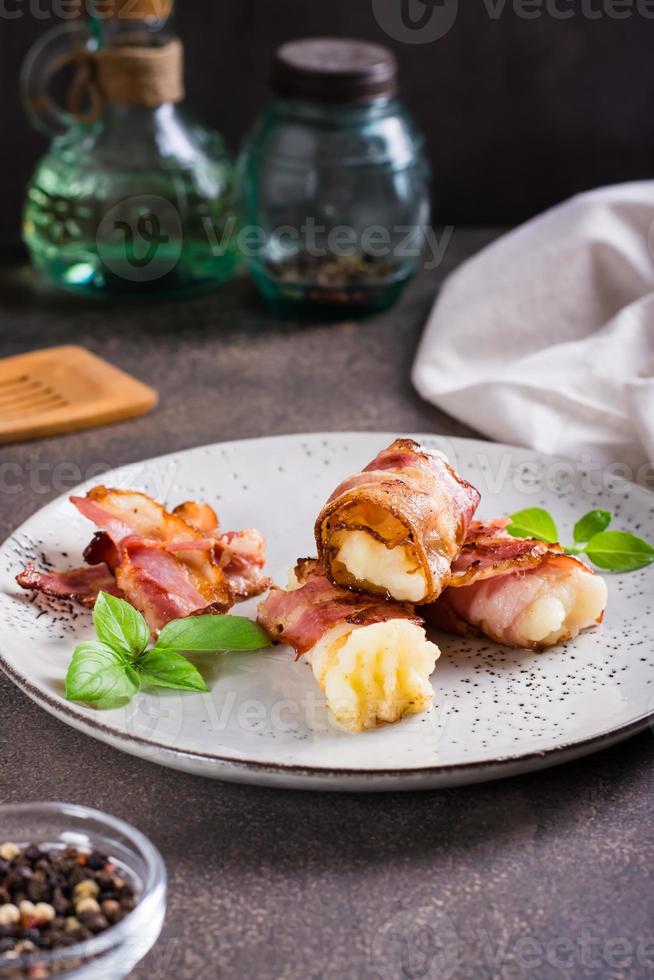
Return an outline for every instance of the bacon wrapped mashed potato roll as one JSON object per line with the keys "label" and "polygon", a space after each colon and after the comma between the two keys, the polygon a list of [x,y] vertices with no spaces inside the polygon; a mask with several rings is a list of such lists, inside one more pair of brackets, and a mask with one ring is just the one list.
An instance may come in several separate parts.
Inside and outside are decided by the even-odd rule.
{"label": "bacon wrapped mashed potato roll", "polygon": [[487,522],[475,522],[471,525],[466,542],[459,557],[453,564],[451,584],[434,603],[420,609],[428,622],[448,632],[464,635],[483,634],[503,645],[522,648],[541,649],[575,638],[581,631],[602,622],[607,603],[608,593],[605,581],[581,560],[565,553],[559,545],[549,545],[535,539],[514,538],[506,532],[507,519]]}
{"label": "bacon wrapped mashed potato roll", "polygon": [[425,603],[435,600],[449,581],[451,562],[459,552],[480,499],[478,492],[454,472],[443,455],[427,450],[411,439],[399,439],[383,451],[361,472],[345,480],[334,492],[318,517],[315,529],[319,557],[334,585],[384,595],[399,601]]}
{"label": "bacon wrapped mashed potato roll", "polygon": [[296,580],[286,592],[275,588],[259,606],[258,622],[274,640],[289,644],[309,662],[333,716],[344,728],[356,733],[399,720],[406,715],[427,710],[432,702],[433,690],[429,679],[440,653],[438,647],[426,639],[422,620],[410,606],[334,587],[318,561],[308,559],[298,562],[295,572]]}

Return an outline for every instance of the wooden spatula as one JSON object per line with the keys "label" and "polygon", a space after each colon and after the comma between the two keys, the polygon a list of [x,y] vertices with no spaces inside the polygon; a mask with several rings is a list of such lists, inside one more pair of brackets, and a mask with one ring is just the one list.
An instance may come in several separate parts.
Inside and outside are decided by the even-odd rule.
{"label": "wooden spatula", "polygon": [[61,346],[18,355],[0,360],[0,443],[23,441],[102,425],[138,416],[156,407],[158,399],[155,391],[97,356],[78,346]]}

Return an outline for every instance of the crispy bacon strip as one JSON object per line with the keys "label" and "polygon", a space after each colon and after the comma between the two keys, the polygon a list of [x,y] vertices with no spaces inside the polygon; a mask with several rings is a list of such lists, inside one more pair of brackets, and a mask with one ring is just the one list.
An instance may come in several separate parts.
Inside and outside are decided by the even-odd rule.
{"label": "crispy bacon strip", "polygon": [[453,563],[451,584],[436,601],[420,610],[430,624],[449,632],[461,635],[485,635],[502,645],[535,649],[541,649],[574,638],[581,631],[602,621],[607,600],[607,589],[604,580],[582,561],[565,553],[559,545],[548,545],[535,539],[515,539],[504,530],[509,521],[499,520],[487,523],[473,522],[461,554]]}
{"label": "crispy bacon strip", "polygon": [[190,501],[179,505],[173,509],[173,515],[179,517],[196,530],[205,533],[214,532],[218,530],[219,526],[218,516],[210,505]]}
{"label": "crispy bacon strip", "polygon": [[214,553],[224,573],[231,590],[238,601],[259,595],[271,586],[271,579],[264,574],[265,558],[265,538],[255,529],[251,528],[241,531],[224,533],[215,541]]}
{"label": "crispy bacon strip", "polygon": [[106,564],[99,564],[93,567],[84,567],[64,572],[40,572],[31,561],[22,573],[17,576],[17,582],[24,589],[37,591],[52,597],[74,600],[86,605],[93,605],[100,591],[104,591],[117,596],[121,596],[121,592],[112,573]]}
{"label": "crispy bacon strip", "polygon": [[208,603],[223,606],[228,602],[228,589],[234,601],[239,601],[261,594],[268,586],[269,580],[262,572],[265,561],[265,541],[258,531],[250,529],[244,531],[221,533],[217,516],[209,505],[189,502],[180,505],[171,512],[142,493],[110,489],[99,486],[90,491],[89,498],[73,498],[76,506],[91,517],[115,541],[116,531],[128,528],[128,535],[136,534],[160,543],[187,567],[192,582]]}
{"label": "crispy bacon strip", "polygon": [[486,578],[539,566],[546,555],[554,553],[562,554],[563,550],[560,545],[549,545],[539,540],[531,538],[516,538],[508,534],[505,529],[511,522],[507,519],[498,519],[488,522],[473,521],[470,526],[466,540],[460,553],[452,563],[450,587],[459,587],[471,584]]}
{"label": "crispy bacon strip", "polygon": [[[477,490],[456,474],[442,454],[431,452],[409,439],[399,439],[381,453],[363,471],[345,480],[333,493],[317,519],[315,532],[319,555],[334,584],[422,602],[433,601],[449,582],[451,562],[459,552],[480,499]],[[415,595],[401,594],[397,576],[379,574],[375,582],[375,566],[379,568],[388,555],[377,550],[378,561],[372,560],[370,577],[362,578],[352,571],[352,564],[345,557],[347,539],[357,532],[357,547],[362,538],[360,532],[384,546],[387,552],[395,551],[405,562],[406,574],[402,586],[417,574],[419,579],[407,587],[419,589]]]}
{"label": "crispy bacon strip", "polygon": [[91,496],[92,490],[87,497],[83,498],[73,496],[69,499],[82,515],[103,529],[117,545],[124,538],[132,534],[134,530],[132,526],[121,520],[101,506]]}
{"label": "crispy bacon strip", "polygon": [[214,611],[227,612],[232,603],[229,595],[221,607],[219,600],[208,603],[206,598],[194,585],[184,564],[156,542],[134,536],[124,541],[121,553],[121,562],[116,571],[116,582],[127,600],[144,615],[153,633],[157,632],[171,620],[181,618],[205,609],[211,604]]}
{"label": "crispy bacon strip", "polygon": [[[123,541],[137,536],[166,548],[174,549],[177,561],[185,566],[187,576],[194,589],[201,594],[205,604],[229,605],[231,594],[223,570],[214,558],[210,545],[204,546],[204,535],[176,514],[171,512],[144,494],[138,492],[109,489],[102,485],[92,489],[86,498],[71,498],[79,510],[87,515],[109,535],[122,555]],[[117,530],[122,531],[127,526],[129,533],[116,541]]]}
{"label": "crispy bacon strip", "polygon": [[[92,605],[100,589],[124,596],[144,614],[154,634],[171,619],[201,612],[224,613],[237,601],[259,594],[267,588],[269,581],[263,573],[265,561],[265,541],[255,530],[221,533],[217,516],[209,505],[187,502],[171,512],[142,493],[98,487],[92,489],[85,498],[70,498],[78,510],[100,528],[83,554],[90,567],[70,573],[39,573],[30,566],[17,580],[22,587],[78,599]],[[87,594],[85,581],[99,584]],[[78,595],[75,589],[78,577],[82,583]]]}
{"label": "crispy bacon strip", "polygon": [[210,553],[214,562],[221,568],[235,601],[240,601],[260,595],[270,586],[271,581],[263,572],[265,561],[265,540],[261,534],[253,528],[241,531],[231,532],[190,542],[174,543],[166,545],[166,549],[173,554],[186,554],[188,561],[193,552]]}
{"label": "crispy bacon strip", "polygon": [[311,650],[329,630],[338,625],[366,626],[395,619],[405,619],[422,626],[423,621],[409,605],[386,601],[379,597],[357,593],[335,586],[329,581],[321,564],[313,558],[298,561],[295,572],[300,587],[289,591],[274,588],[266,599],[258,607],[258,622],[273,640],[291,645],[299,657]]}
{"label": "crispy bacon strip", "polygon": [[120,562],[120,551],[109,534],[104,531],[97,532],[83,553],[84,560],[90,565],[106,564],[113,573]]}
{"label": "crispy bacon strip", "polygon": [[201,538],[202,534],[178,515],[169,511],[145,494],[136,491],[112,489],[99,485],[90,490],[85,498],[71,497],[71,501],[80,512],[103,530],[110,534],[116,544],[123,538],[135,534],[146,538],[164,543],[189,541]]}

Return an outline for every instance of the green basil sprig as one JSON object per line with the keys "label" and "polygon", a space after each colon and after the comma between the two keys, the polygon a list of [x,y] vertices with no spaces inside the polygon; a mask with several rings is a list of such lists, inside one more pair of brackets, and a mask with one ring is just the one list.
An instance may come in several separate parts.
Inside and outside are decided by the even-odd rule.
{"label": "green basil sprig", "polygon": [[[585,554],[592,563],[600,568],[615,572],[625,572],[637,570],[654,562],[654,546],[628,531],[608,530],[613,518],[612,512],[594,509],[582,517],[575,525],[573,533],[574,545],[565,549],[569,553],[575,555]],[[510,515],[511,523],[506,530],[515,537],[523,538],[532,537],[550,544],[557,543],[559,539],[556,524],[548,511],[540,508],[529,508]]]}
{"label": "green basil sprig", "polygon": [[506,529],[513,537],[528,538],[535,538],[550,544],[558,543],[558,534],[555,522],[548,511],[538,508],[530,508],[511,515],[511,523]]}
{"label": "green basil sprig", "polygon": [[192,652],[249,651],[271,646],[271,641],[259,626],[250,619],[228,615],[205,615],[173,621],[163,628],[153,648],[148,650],[150,639],[149,629],[142,615],[125,600],[100,592],[94,608],[93,617],[97,640],[80,643],[75,650],[66,675],[66,696],[69,700],[94,703],[109,707],[128,702],[143,686],[158,687],[190,692],[206,692],[208,688],[199,670],[181,654]]}

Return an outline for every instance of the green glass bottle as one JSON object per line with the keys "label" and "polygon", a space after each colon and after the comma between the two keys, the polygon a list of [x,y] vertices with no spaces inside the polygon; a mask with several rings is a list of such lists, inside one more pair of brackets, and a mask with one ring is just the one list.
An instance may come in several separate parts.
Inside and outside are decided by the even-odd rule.
{"label": "green glass bottle", "polygon": [[[56,28],[32,49],[23,68],[23,91],[27,110],[36,126],[53,137],[50,149],[39,163],[27,190],[22,233],[35,267],[51,281],[69,290],[100,295],[150,295],[183,294],[210,288],[232,277],[238,266],[232,163],[219,135],[192,120],[178,105],[183,93],[181,46],[171,32],[168,0],[144,0],[124,6],[131,14],[124,20],[116,0],[116,13],[108,13],[105,0],[102,16]],[[59,108],[49,96],[49,84],[56,65],[76,60],[78,107],[74,115]]]}

